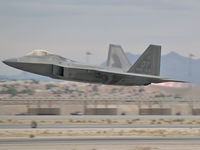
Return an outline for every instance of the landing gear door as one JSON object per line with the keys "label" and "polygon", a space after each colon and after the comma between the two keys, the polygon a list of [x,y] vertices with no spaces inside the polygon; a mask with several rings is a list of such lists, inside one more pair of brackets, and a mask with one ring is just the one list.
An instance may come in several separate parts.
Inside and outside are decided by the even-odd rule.
{"label": "landing gear door", "polygon": [[59,76],[63,77],[64,75],[64,67],[59,66],[55,65],[53,65],[52,71],[53,75]]}

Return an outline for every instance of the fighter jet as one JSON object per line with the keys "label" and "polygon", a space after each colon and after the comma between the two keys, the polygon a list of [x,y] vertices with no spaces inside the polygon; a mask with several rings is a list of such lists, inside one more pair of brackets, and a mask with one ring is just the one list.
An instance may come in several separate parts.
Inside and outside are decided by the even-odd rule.
{"label": "fighter jet", "polygon": [[150,45],[134,64],[132,66],[125,54],[121,46],[119,45],[110,44],[108,56],[107,63],[106,67],[90,65],[77,62],[63,57],[49,52],[44,50],[36,50],[23,57],[8,59],[2,62],[12,67],[25,71],[57,79],[73,81],[92,83],[95,83],[111,85],[136,86],[141,86],[148,85],[152,83],[173,82],[184,82],[160,77],[160,68],[161,50],[161,46],[157,45]]}

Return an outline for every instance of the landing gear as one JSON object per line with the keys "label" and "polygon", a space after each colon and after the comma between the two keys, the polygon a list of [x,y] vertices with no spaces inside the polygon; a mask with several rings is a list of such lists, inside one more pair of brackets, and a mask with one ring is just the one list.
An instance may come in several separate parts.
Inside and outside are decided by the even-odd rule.
{"label": "landing gear", "polygon": [[147,86],[151,84],[152,83],[145,83],[144,86]]}

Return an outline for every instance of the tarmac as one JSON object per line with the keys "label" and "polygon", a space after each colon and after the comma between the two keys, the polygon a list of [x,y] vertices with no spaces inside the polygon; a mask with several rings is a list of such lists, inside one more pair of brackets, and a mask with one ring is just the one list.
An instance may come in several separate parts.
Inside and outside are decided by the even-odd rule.
{"label": "tarmac", "polygon": [[38,119],[64,119],[62,120],[67,119],[139,119],[137,118],[144,119],[161,119],[159,118],[168,119],[200,119],[200,116],[194,116],[185,115],[187,116],[182,115],[178,116],[179,115],[173,116],[175,115],[139,115],[133,116],[135,115],[54,115],[56,116],[48,115],[27,115],[11,116],[1,115],[0,118],[0,120],[5,119],[17,119],[15,120],[22,119],[33,119],[31,120]]}
{"label": "tarmac", "polygon": [[[125,124],[38,124],[37,128],[40,129],[63,128],[134,128],[132,129],[137,128],[200,128],[200,126],[198,125],[143,125]],[[0,129],[27,129],[31,128],[30,124],[0,124]]]}
{"label": "tarmac", "polygon": [[180,144],[186,143],[184,144],[189,143],[189,144],[194,143],[200,145],[200,137],[73,137],[75,138],[69,137],[56,138],[54,137],[48,138],[44,137],[46,138],[39,137],[41,138],[12,138],[0,139],[0,145],[6,145],[10,144],[14,145],[21,144],[19,145],[28,144],[127,144],[146,143],[182,143]]}
{"label": "tarmac", "polygon": [[[58,150],[106,150],[154,150],[161,149],[168,150],[172,149],[181,150],[200,150],[200,136],[162,136],[98,136],[77,136],[75,137],[71,136],[65,137],[67,136],[55,136],[47,137],[49,136],[41,137],[36,136],[34,137],[0,137],[0,150],[7,150],[5,149],[14,150],[23,150],[27,149],[32,150],[42,150],[46,149],[51,150],[55,149]],[[124,127],[124,130],[128,130],[128,128],[153,128],[149,130],[164,128],[174,130],[173,128],[180,128],[185,130],[195,128],[197,128],[193,130],[199,130],[200,126],[196,125],[179,124],[179,125],[172,124],[167,125],[157,124],[153,125],[121,124],[58,124],[41,124],[39,123],[37,128],[40,128],[37,130],[43,130],[47,129],[52,130],[56,129],[61,130],[68,128],[71,130],[81,130],[85,128],[85,130],[94,130],[104,128],[108,128],[116,130],[122,130]],[[200,119],[200,116],[0,116],[0,120],[3,119],[22,120],[47,119],[94,119],[121,119],[119,118],[134,119],[140,118],[149,119],[161,118],[172,119]],[[21,130],[26,129],[26,133],[30,129],[30,124],[25,124],[1,123],[0,128],[2,131],[9,130]]]}
{"label": "tarmac", "polygon": [[16,139],[18,138],[6,139],[0,139],[0,150],[28,150],[26,149],[33,150],[42,150],[46,149],[51,150],[100,150],[153,150],[170,150],[174,149],[179,150],[199,150],[200,148],[200,138],[198,137],[191,137],[187,138],[177,137],[144,137],[140,138],[136,137],[110,137],[100,137],[102,138],[96,137],[87,137],[69,138],[66,137],[62,138],[35,138],[31,139],[25,138]]}

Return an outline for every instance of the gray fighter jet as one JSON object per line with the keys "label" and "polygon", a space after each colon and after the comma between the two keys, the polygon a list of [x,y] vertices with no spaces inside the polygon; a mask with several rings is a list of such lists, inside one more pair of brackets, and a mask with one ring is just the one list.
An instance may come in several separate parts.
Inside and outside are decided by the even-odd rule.
{"label": "gray fighter jet", "polygon": [[161,50],[161,46],[155,45],[150,45],[146,50],[139,58],[134,65],[131,65],[120,45],[114,45],[110,44],[107,62],[107,67],[96,66],[92,66],[87,64],[79,63],[75,61],[68,59],[58,55],[53,54],[47,51],[41,50],[36,50],[32,52],[25,56],[18,58],[8,59],[2,62],[12,67],[25,71],[57,79],[82,82],[95,83],[114,85],[139,86],[148,85],[152,83],[173,82],[184,82],[182,81],[172,80],[160,77],[160,66]]}

